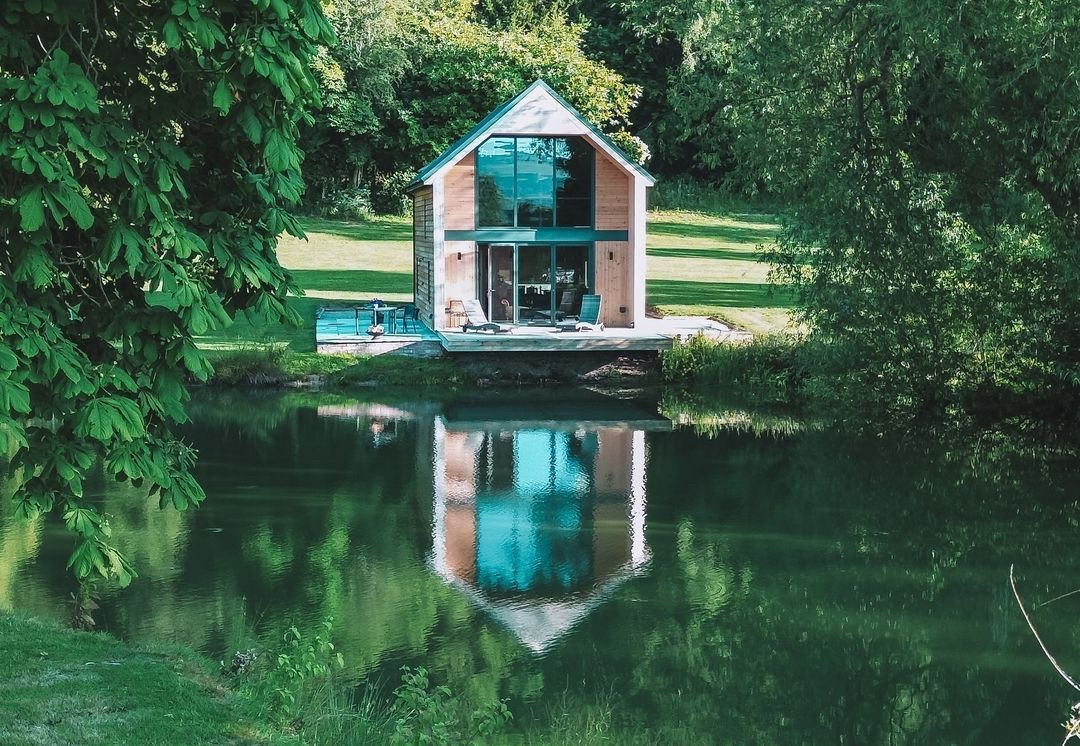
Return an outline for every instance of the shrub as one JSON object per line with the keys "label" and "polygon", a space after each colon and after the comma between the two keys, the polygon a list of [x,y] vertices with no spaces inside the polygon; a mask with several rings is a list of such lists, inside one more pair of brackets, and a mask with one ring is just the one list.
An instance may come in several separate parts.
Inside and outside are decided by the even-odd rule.
{"label": "shrub", "polygon": [[462,705],[447,686],[432,686],[426,668],[402,667],[402,684],[395,690],[393,710],[395,718],[394,744],[433,744],[474,743],[478,738],[496,735],[513,717],[504,701],[500,700],[478,708],[470,713],[464,712]]}
{"label": "shrub", "polygon": [[332,627],[332,618],[322,622],[322,629],[312,636],[306,636],[295,626],[290,626],[283,635],[281,647],[270,655],[273,663],[263,683],[268,691],[267,700],[271,715],[277,722],[291,722],[297,720],[313,701],[318,701],[328,689],[333,689],[333,672],[344,667],[344,660],[329,638]]}
{"label": "shrub", "polygon": [[253,344],[211,358],[214,372],[209,382],[214,385],[229,386],[278,386],[286,382],[290,377],[284,370],[285,348],[277,345],[267,344],[263,345]]}
{"label": "shrub", "polygon": [[803,386],[808,376],[806,353],[807,342],[799,338],[783,335],[773,335],[756,338],[746,343],[734,343],[721,342],[699,335],[686,342],[679,342],[670,350],[663,353],[661,362],[664,381],[690,385],[736,390],[753,398],[768,401],[793,401],[800,398]]}
{"label": "shrub", "polygon": [[364,187],[350,187],[330,190],[322,200],[313,206],[315,213],[324,217],[354,220],[363,220],[373,216],[371,197],[369,190]]}
{"label": "shrub", "polygon": [[696,179],[690,176],[681,175],[670,177],[661,177],[650,191],[649,198],[649,209],[700,212],[713,214],[744,213],[767,213],[778,212],[773,206],[759,199],[752,202],[745,197],[733,193],[723,186]]}
{"label": "shrub", "polygon": [[380,175],[376,182],[375,188],[371,196],[371,207],[376,214],[383,215],[407,215],[411,207],[411,201],[405,190],[413,178],[413,172],[407,171],[398,171],[387,175]]}

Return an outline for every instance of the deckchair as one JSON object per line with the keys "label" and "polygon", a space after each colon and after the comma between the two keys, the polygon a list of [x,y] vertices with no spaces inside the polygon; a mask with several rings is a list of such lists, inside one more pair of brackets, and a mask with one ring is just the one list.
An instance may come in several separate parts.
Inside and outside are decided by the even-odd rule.
{"label": "deckchair", "polygon": [[496,333],[506,333],[512,331],[513,327],[489,321],[479,301],[475,299],[461,301],[467,320],[461,327],[463,332],[469,331],[470,329],[480,331],[490,331]]}
{"label": "deckchair", "polygon": [[575,289],[570,289],[563,291],[560,299],[560,303],[556,313],[556,321],[562,321],[569,317],[573,317],[573,310],[579,294],[579,290]]}
{"label": "deckchair", "polygon": [[[577,317],[573,312],[574,306],[579,294],[579,290],[573,288],[562,291],[560,298],[560,302],[554,317],[556,322],[561,322],[567,319],[576,319]],[[551,321],[551,314],[550,310],[538,310],[535,311],[535,317]]]}
{"label": "deckchair", "polygon": [[581,308],[576,321],[558,325],[558,331],[602,331],[606,328],[599,319],[600,315],[602,296],[593,294],[587,294],[582,296]]}

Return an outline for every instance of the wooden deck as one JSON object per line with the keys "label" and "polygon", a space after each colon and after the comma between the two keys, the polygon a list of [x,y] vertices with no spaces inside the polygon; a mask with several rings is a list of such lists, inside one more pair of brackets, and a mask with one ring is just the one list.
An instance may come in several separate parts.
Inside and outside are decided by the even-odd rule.
{"label": "wooden deck", "polygon": [[518,326],[508,333],[445,331],[435,331],[421,323],[409,333],[388,333],[375,337],[365,333],[370,321],[361,316],[358,323],[352,309],[326,310],[316,322],[316,349],[322,353],[384,354],[389,353],[429,357],[444,353],[495,353],[656,352],[671,349],[675,339],[686,339],[696,334],[705,334],[714,338],[735,341],[749,337],[744,333],[733,331],[721,324],[704,318],[690,317],[650,319],[638,328],[608,328],[603,331],[559,331],[555,327],[533,326]]}
{"label": "wooden deck", "polygon": [[319,353],[344,353],[370,355],[386,354],[390,353],[418,357],[436,357],[443,354],[443,348],[438,336],[422,323],[414,325],[410,324],[408,333],[392,331],[376,336],[366,333],[371,324],[371,312],[363,309],[357,315],[356,308],[325,309],[316,320],[316,348]]}
{"label": "wooden deck", "polygon": [[449,352],[594,352],[657,351],[670,349],[673,343],[671,338],[659,334],[631,329],[608,329],[600,331],[561,332],[552,327],[518,326],[508,333],[436,331],[444,348]]}

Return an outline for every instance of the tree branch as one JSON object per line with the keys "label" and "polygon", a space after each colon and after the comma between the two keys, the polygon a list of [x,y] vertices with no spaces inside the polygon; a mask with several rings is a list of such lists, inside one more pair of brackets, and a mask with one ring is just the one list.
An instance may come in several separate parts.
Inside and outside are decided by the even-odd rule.
{"label": "tree branch", "polygon": [[1043,642],[1031,620],[1022,602],[1016,587],[1014,576],[1014,566],[1010,564],[1010,569],[1009,578],[1013,593],[1017,601],[1019,607],[1028,625],[1045,655],[1062,678],[1066,680],[1075,690],[1080,691],[1080,685],[1061,667]]}

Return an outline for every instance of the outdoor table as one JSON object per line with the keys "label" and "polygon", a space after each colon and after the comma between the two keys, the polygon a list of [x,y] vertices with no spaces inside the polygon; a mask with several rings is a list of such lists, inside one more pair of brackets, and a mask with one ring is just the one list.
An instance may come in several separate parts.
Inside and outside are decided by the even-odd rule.
{"label": "outdoor table", "polygon": [[[367,310],[372,312],[372,326],[379,326],[379,314],[384,313],[384,319],[387,312],[391,313],[391,319],[392,323],[396,319],[396,315],[401,307],[382,304],[377,305],[369,304],[364,306],[356,307],[355,314],[356,334],[360,335],[360,310]],[[395,332],[393,328],[389,332],[391,333]]]}

